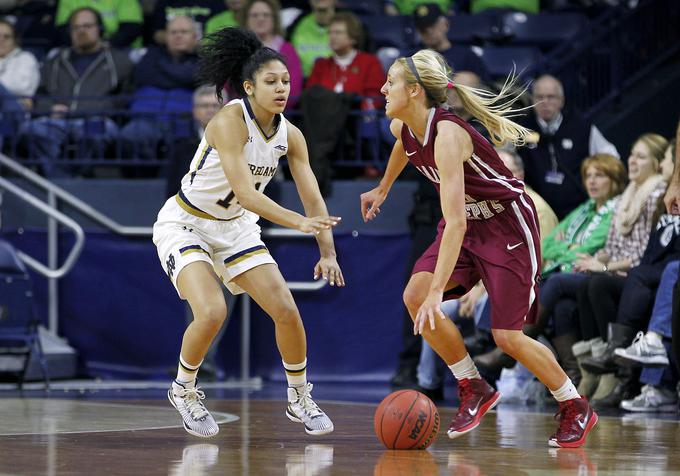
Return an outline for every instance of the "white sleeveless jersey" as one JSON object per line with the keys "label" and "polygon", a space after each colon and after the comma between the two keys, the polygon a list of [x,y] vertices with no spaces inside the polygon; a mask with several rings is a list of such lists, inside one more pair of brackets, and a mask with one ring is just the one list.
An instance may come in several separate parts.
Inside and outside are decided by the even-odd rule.
{"label": "white sleeveless jersey", "polygon": [[[189,171],[182,179],[181,188],[176,197],[177,202],[185,211],[202,218],[217,220],[230,220],[251,212],[244,209],[239,204],[222,168],[217,150],[208,144],[204,135],[190,165]],[[272,136],[266,136],[257,122],[247,99],[236,99],[229,102],[228,105],[237,104],[241,106],[248,130],[248,138],[244,148],[244,157],[253,176],[256,189],[261,192],[276,172],[280,157],[288,152],[286,119],[279,113],[273,120],[279,123]],[[228,134],[229,130],[222,133]]]}

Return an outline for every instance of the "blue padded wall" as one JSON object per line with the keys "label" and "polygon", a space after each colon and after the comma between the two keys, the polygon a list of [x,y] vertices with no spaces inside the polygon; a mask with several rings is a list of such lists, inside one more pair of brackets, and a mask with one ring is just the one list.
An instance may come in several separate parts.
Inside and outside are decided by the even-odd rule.
{"label": "blue padded wall", "polygon": [[[60,332],[79,353],[84,372],[101,378],[114,377],[166,378],[174,373],[181,337],[185,327],[185,308],[161,268],[153,244],[148,239],[124,239],[105,233],[89,232],[84,250],[74,269],[60,284]],[[336,244],[347,283],[344,289],[327,287],[316,293],[294,293],[305,323],[309,346],[309,375],[316,380],[387,380],[394,370],[401,345],[401,326],[403,311],[401,296],[407,271],[405,265],[410,243],[408,235],[402,233],[374,235],[342,233],[336,236]],[[276,350],[272,321],[253,304],[252,321],[252,373],[268,379],[283,379],[280,358]],[[284,241],[271,240],[267,243],[287,280],[309,280],[319,252],[313,240],[296,240]],[[239,376],[239,310],[238,304],[219,347],[218,362],[231,378]],[[7,233],[2,235],[20,249],[44,260],[45,231],[26,231],[21,234]],[[46,279],[33,274],[39,315],[46,316]],[[64,232],[60,246],[63,258],[70,244],[70,235]]]}

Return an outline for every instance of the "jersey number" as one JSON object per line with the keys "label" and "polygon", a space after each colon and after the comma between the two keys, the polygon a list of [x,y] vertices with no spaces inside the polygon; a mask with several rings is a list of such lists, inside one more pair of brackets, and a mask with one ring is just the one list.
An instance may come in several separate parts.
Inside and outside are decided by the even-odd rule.
{"label": "jersey number", "polygon": [[[234,191],[232,190],[225,198],[218,201],[216,203],[221,206],[228,209],[230,207],[238,204],[238,201],[236,200]],[[262,184],[261,182],[255,182],[255,188],[258,192]]]}

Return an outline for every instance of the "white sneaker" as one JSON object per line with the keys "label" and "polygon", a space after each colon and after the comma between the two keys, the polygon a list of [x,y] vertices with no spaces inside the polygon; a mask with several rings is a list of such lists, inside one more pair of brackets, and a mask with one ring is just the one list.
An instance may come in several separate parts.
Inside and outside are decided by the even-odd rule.
{"label": "white sneaker", "polygon": [[182,418],[185,430],[189,433],[195,436],[207,438],[215,435],[219,432],[219,428],[214,419],[207,410],[203,404],[202,400],[205,399],[205,394],[197,387],[188,389],[174,380],[171,387],[168,391],[168,398],[171,403],[178,411]]}
{"label": "white sneaker", "polygon": [[329,418],[318,406],[311,397],[311,391],[313,387],[312,383],[308,383],[303,386],[297,387],[289,387],[287,391],[289,404],[286,411],[286,416],[292,421],[304,424],[306,433],[313,435],[321,435],[329,433],[333,431],[334,427],[332,422]]}
{"label": "white sneaker", "polygon": [[633,412],[675,412],[677,409],[677,395],[671,391],[649,385],[644,385],[639,395],[632,399],[628,400],[624,400],[620,403],[620,407],[625,410]]}
{"label": "white sneaker", "polygon": [[638,332],[632,344],[626,348],[618,348],[614,350],[615,355],[623,360],[625,363],[632,364],[636,363],[648,366],[664,366],[669,365],[669,361],[665,347],[661,342],[650,339],[642,332]]}

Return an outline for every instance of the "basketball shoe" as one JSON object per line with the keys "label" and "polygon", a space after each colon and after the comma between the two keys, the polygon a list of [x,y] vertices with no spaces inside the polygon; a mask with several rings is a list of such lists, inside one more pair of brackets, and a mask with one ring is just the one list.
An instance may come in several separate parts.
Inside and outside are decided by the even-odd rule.
{"label": "basketball shoe", "polygon": [[288,387],[288,404],[286,412],[286,416],[292,421],[304,424],[306,433],[313,435],[321,435],[329,433],[334,430],[333,424],[329,417],[321,410],[311,397],[311,393],[313,386],[310,382],[298,387]]}
{"label": "basketball shoe", "polygon": [[168,391],[168,399],[181,415],[185,430],[192,435],[205,438],[214,436],[219,432],[219,428],[214,419],[207,410],[202,401],[205,397],[204,392],[197,387],[193,388],[187,388],[174,380],[171,387]]}
{"label": "basketball shoe", "polygon": [[499,403],[501,394],[492,387],[483,379],[476,379],[463,379],[458,382],[460,405],[457,413],[450,424],[447,434],[452,439],[460,436],[472,430],[478,426],[482,417]]}
{"label": "basketball shoe", "polygon": [[590,430],[594,427],[598,420],[598,415],[593,411],[586,398],[581,397],[561,402],[559,402],[559,408],[554,417],[559,421],[559,426],[555,434],[550,437],[549,444],[551,447],[574,448],[582,446],[585,442],[586,437]]}

